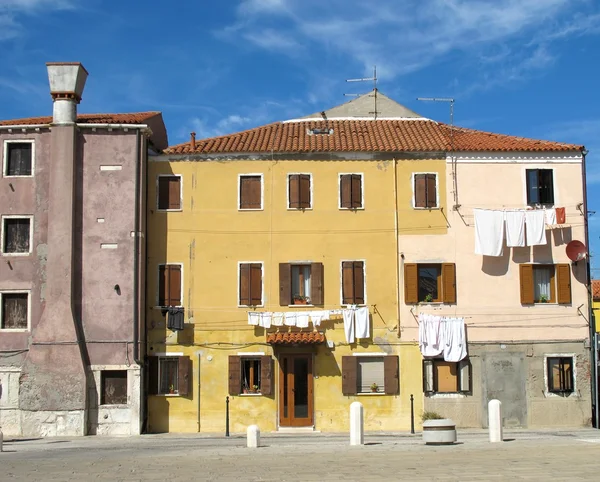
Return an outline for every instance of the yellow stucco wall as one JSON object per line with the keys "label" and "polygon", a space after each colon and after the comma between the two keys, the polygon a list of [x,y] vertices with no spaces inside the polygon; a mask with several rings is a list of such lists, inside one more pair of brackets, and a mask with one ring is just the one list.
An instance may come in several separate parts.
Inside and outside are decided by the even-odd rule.
{"label": "yellow stucco wall", "polygon": [[[348,429],[349,404],[358,399],[365,405],[365,430],[406,430],[410,428],[410,393],[414,394],[416,420],[422,409],[421,357],[417,345],[402,343],[399,337],[397,274],[396,198],[398,202],[398,229],[407,232],[441,234],[445,232],[441,210],[412,210],[412,172],[438,172],[440,203],[445,207],[445,161],[397,161],[397,173],[393,161],[356,160],[350,161],[170,161],[159,158],[149,163],[147,318],[149,354],[176,353],[191,356],[193,367],[193,393],[188,397],[163,395],[148,397],[148,430],[152,432],[223,432],[225,428],[225,400],[228,390],[228,356],[246,352],[263,352],[276,358],[278,352],[265,343],[265,329],[247,325],[247,307],[238,307],[238,261],[263,262],[263,288],[264,306],[257,311],[288,311],[279,305],[279,263],[298,261],[322,262],[324,267],[324,305],[313,309],[339,309],[341,305],[341,260],[365,260],[366,300],[372,319],[372,339],[349,345],[345,341],[341,315],[323,324],[321,329],[335,345],[333,349],[323,345],[314,348],[314,404],[315,430],[344,431]],[[400,392],[397,396],[377,395],[343,396],[341,388],[341,356],[365,352],[398,354],[400,362]],[[274,359],[274,396],[230,396],[231,432],[243,432],[250,423],[258,423],[263,431],[277,430],[278,364]],[[162,263],[181,263],[186,327],[183,332],[173,333],[165,328],[165,319],[157,308],[158,266]],[[165,213],[156,210],[156,177],[161,174],[178,174],[182,176],[182,211]],[[351,211],[338,209],[338,177],[339,173],[363,173],[364,209]],[[263,210],[247,212],[237,210],[238,178],[239,174],[261,174],[263,178]],[[291,173],[312,173],[312,210],[287,210],[287,176]],[[416,323],[413,318],[401,323]]]}
{"label": "yellow stucco wall", "polygon": [[600,332],[600,300],[593,300],[592,305],[592,307],[595,319],[595,324],[596,332]]}

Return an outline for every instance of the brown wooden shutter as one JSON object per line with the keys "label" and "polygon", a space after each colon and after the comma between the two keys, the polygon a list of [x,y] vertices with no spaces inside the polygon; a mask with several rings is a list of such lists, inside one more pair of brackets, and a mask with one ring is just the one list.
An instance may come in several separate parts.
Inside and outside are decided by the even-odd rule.
{"label": "brown wooden shutter", "polygon": [[569,264],[557,264],[556,267],[557,291],[557,303],[562,304],[571,304],[571,291],[570,268]]}
{"label": "brown wooden shutter", "polygon": [[300,182],[300,175],[289,175],[289,208],[301,208]]}
{"label": "brown wooden shutter", "polygon": [[229,367],[228,372],[229,378],[228,387],[229,391],[229,395],[238,396],[241,392],[241,356],[229,356]]}
{"label": "brown wooden shutter", "polygon": [[169,298],[168,285],[168,278],[169,274],[167,265],[159,265],[159,293],[158,306],[166,306]]}
{"label": "brown wooden shutter", "polygon": [[191,361],[189,356],[179,356],[178,359],[178,394],[181,395],[186,396],[190,393],[190,389],[192,374],[192,366]]}
{"label": "brown wooden shutter", "polygon": [[352,174],[352,185],[351,189],[352,203],[352,208],[362,208],[362,175]]}
{"label": "brown wooden shutter", "polygon": [[385,393],[389,395],[397,394],[399,390],[399,360],[398,356],[384,356],[384,383]]}
{"label": "brown wooden shutter", "polygon": [[427,184],[426,181],[426,175],[422,174],[414,174],[415,203],[415,207],[426,207],[427,198],[426,195]]}
{"label": "brown wooden shutter", "polygon": [[300,175],[300,208],[311,208],[311,175],[304,175]]}
{"label": "brown wooden shutter", "polygon": [[271,356],[260,356],[261,368],[261,381],[260,390],[262,395],[272,395],[273,391],[273,361]]}
{"label": "brown wooden shutter", "polygon": [[443,295],[443,302],[452,304],[456,303],[456,272],[454,263],[443,263],[442,266],[442,273]]}
{"label": "brown wooden shutter", "polygon": [[151,356],[147,358],[148,381],[148,385],[147,390],[149,395],[154,395],[158,394],[159,383],[158,376],[158,370],[159,358],[155,356]]}
{"label": "brown wooden shutter", "polygon": [[356,261],[353,263],[354,279],[354,304],[364,304],[365,300],[364,272],[364,263],[361,261]]}
{"label": "brown wooden shutter", "polygon": [[168,190],[169,188],[168,201],[169,209],[181,209],[181,177],[172,177],[167,179],[169,180]]}
{"label": "brown wooden shutter", "polygon": [[323,263],[312,263],[311,266],[311,304],[316,305],[324,305],[324,292]]}
{"label": "brown wooden shutter", "polygon": [[351,356],[342,356],[342,391],[343,395],[355,395],[357,392],[357,369],[358,365],[357,361],[357,357]]}
{"label": "brown wooden shutter", "polygon": [[415,304],[419,302],[418,295],[419,297],[418,286],[418,264],[414,263],[406,263],[404,267],[404,276],[405,298],[405,304]]}
{"label": "brown wooden shutter", "polygon": [[245,263],[240,265],[239,282],[239,305],[250,305],[250,264]]}
{"label": "brown wooden shutter", "polygon": [[262,304],[262,265],[259,263],[252,263],[250,270],[250,297],[251,305],[257,306]]}
{"label": "brown wooden shutter", "polygon": [[533,265],[529,264],[520,264],[520,292],[521,304],[534,304],[534,286],[533,269]]}
{"label": "brown wooden shutter", "polygon": [[427,207],[436,207],[437,205],[436,179],[436,174],[426,174],[427,190],[427,200],[426,198]]}
{"label": "brown wooden shutter", "polygon": [[279,287],[280,291],[279,296],[279,302],[281,306],[286,306],[291,305],[292,301],[291,296],[291,265],[288,263],[279,263]]}
{"label": "brown wooden shutter", "polygon": [[181,306],[181,294],[182,290],[181,281],[181,266],[175,265],[170,265],[168,271],[169,273],[168,278],[169,306]]}
{"label": "brown wooden shutter", "polygon": [[354,304],[354,283],[353,279],[354,263],[350,261],[346,261],[342,263],[342,292],[343,304]]}
{"label": "brown wooden shutter", "polygon": [[169,195],[170,191],[169,178],[170,177],[162,176],[158,178],[158,209],[169,209]]}
{"label": "brown wooden shutter", "polygon": [[352,208],[352,175],[340,175],[340,206],[343,208]]}
{"label": "brown wooden shutter", "polygon": [[261,209],[261,178],[258,176],[254,176],[250,178],[249,189],[249,207],[253,209]]}

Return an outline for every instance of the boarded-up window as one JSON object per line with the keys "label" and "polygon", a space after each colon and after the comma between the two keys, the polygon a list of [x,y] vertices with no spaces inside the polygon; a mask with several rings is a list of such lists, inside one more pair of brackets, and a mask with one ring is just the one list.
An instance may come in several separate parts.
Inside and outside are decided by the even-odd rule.
{"label": "boarded-up window", "polygon": [[3,218],[3,252],[17,254],[30,252],[31,218]]}
{"label": "boarded-up window", "polygon": [[7,144],[7,150],[6,148],[7,158],[5,164],[5,176],[32,176],[32,143],[11,143],[13,142]]}
{"label": "boarded-up window", "polygon": [[406,263],[404,273],[405,297],[405,303],[408,304],[441,302],[451,304],[456,303],[456,267],[454,263],[431,264],[424,264]]}
{"label": "boarded-up window", "polygon": [[340,176],[340,208],[355,209],[363,207],[362,198],[363,194],[362,179],[362,174],[345,174]]}
{"label": "boarded-up window", "polygon": [[342,304],[365,304],[365,287],[364,262],[360,261],[344,261],[342,264],[342,293],[343,297]]}
{"label": "boarded-up window", "polygon": [[399,373],[398,356],[348,356],[342,357],[342,394],[349,395],[363,393],[377,393],[394,394],[398,393],[399,383]]}
{"label": "boarded-up window", "polygon": [[292,209],[305,209],[311,207],[311,176],[308,174],[292,174],[288,176],[289,188],[289,203],[288,207]]}
{"label": "boarded-up window", "polygon": [[180,265],[159,265],[159,306],[181,306],[182,281]]}
{"label": "boarded-up window", "polygon": [[28,329],[28,293],[3,293],[0,295],[2,304],[1,325],[2,329]]}
{"label": "boarded-up window", "polygon": [[248,175],[244,176],[240,176],[239,195],[239,209],[262,209],[262,180],[261,176],[253,176]]}
{"label": "boarded-up window", "polygon": [[471,365],[468,359],[461,360],[460,362],[447,362],[441,359],[427,359],[423,361],[423,389],[425,393],[445,393],[470,392]]}
{"label": "boarded-up window", "polygon": [[548,357],[547,360],[548,386],[548,391],[556,393],[570,393],[574,391],[573,357]]}
{"label": "boarded-up window", "polygon": [[414,174],[414,193],[415,197],[414,202],[415,207],[420,208],[433,208],[437,207],[437,189],[436,174]]}
{"label": "boarded-up window", "polygon": [[163,210],[177,210],[181,209],[181,176],[159,176],[158,181],[158,209]]}
{"label": "boarded-up window", "polygon": [[570,266],[567,264],[545,265],[541,264],[520,264],[520,292],[522,304],[547,303],[570,304],[571,300]]}
{"label": "boarded-up window", "polygon": [[109,370],[101,372],[101,404],[127,404],[127,370]]}
{"label": "boarded-up window", "polygon": [[248,306],[257,306],[262,305],[262,263],[243,263],[239,265],[239,305]]}

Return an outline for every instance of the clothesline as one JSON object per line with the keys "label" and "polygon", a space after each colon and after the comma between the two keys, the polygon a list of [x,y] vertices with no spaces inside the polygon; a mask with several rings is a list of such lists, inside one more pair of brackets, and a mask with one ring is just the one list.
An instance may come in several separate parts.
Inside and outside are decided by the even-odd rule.
{"label": "clothesline", "polygon": [[439,316],[437,315],[419,314],[419,345],[421,352],[424,357],[434,357],[443,353],[444,360],[448,362],[458,362],[464,359],[467,355],[467,345],[464,318]]}

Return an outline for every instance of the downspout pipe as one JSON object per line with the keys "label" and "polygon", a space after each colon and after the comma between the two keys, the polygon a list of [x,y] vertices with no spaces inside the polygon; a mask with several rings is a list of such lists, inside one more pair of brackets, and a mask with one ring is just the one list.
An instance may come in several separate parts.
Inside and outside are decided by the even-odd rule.
{"label": "downspout pipe", "polygon": [[133,256],[134,272],[133,287],[134,295],[133,324],[133,356],[135,363],[140,364],[139,355],[139,324],[141,304],[140,285],[140,205],[140,196],[141,150],[141,134],[140,129],[136,129],[136,146],[135,157],[136,161],[135,168],[135,192],[134,233],[134,251]]}

